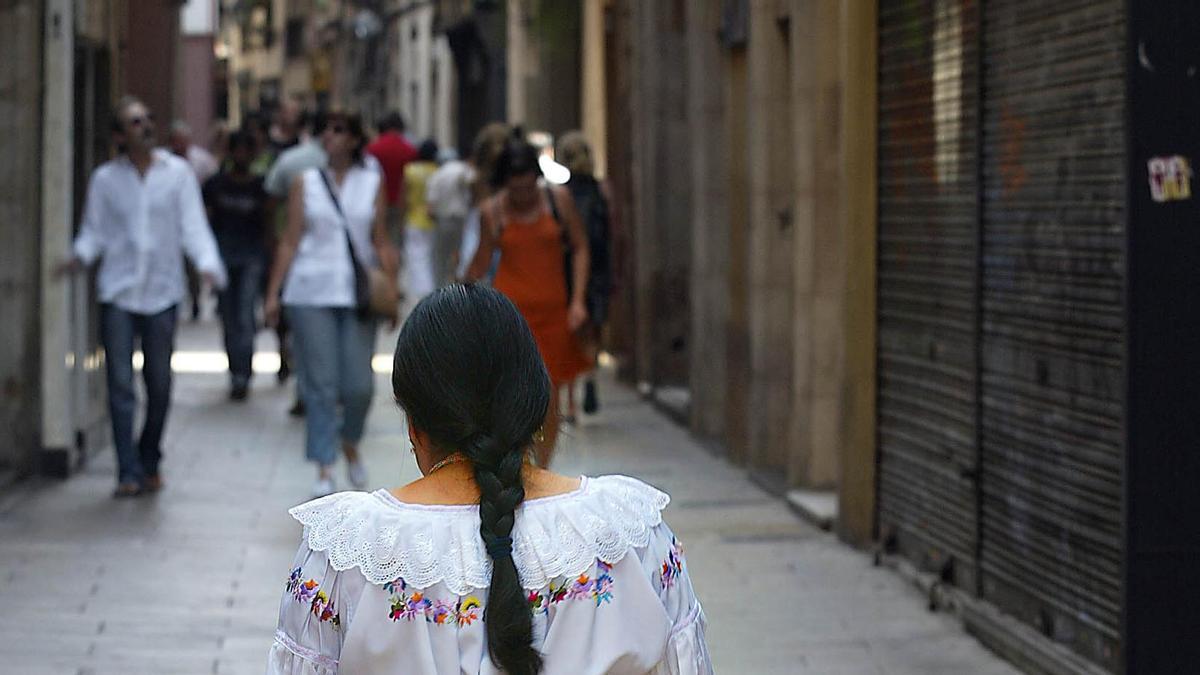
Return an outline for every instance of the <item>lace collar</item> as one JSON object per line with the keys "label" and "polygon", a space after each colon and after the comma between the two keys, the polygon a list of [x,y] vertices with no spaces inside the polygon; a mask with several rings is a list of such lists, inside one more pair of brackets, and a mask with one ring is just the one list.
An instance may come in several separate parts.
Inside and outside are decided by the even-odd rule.
{"label": "lace collar", "polygon": [[[479,534],[478,508],[472,505],[458,506],[417,505],[400,502],[384,489],[372,493],[344,492],[324,497],[292,508],[289,513],[304,526],[309,548],[325,552],[333,568],[342,571],[357,567],[368,581],[379,586],[400,577],[417,588],[426,588],[440,582],[459,595],[490,586],[491,564]],[[662,522],[661,512],[670,501],[666,494],[634,478],[617,475],[582,479],[580,488],[567,494],[531,500],[519,507],[513,533],[515,564],[526,590],[543,589],[553,578],[583,574],[598,559],[614,565],[631,549],[647,546],[653,529]]]}

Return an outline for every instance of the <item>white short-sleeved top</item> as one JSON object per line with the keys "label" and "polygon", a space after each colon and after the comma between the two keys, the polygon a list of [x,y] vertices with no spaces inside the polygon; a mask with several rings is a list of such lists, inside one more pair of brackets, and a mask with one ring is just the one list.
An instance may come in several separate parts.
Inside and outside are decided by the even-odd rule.
{"label": "white short-sleeved top", "polygon": [[[338,212],[321,177],[321,169],[311,168],[302,173],[305,227],[285,283],[281,300],[284,305],[342,307],[353,307],[355,303],[354,275],[342,217]],[[363,264],[372,267],[378,264],[371,241],[371,230],[375,214],[375,202],[380,183],[379,173],[364,165],[356,164],[347,171],[340,186],[333,183],[354,244],[354,253]]]}
{"label": "white short-sleeved top", "polygon": [[[280,574],[283,593],[276,639],[270,651],[267,675],[330,675],[334,673],[500,674],[488,655],[485,626],[491,563],[480,538],[477,506],[426,506],[400,503],[388,491],[368,493],[346,491],[293,508],[290,513],[305,526],[304,539],[291,569]],[[582,479],[580,488],[568,494],[527,501],[517,511],[513,555],[533,619],[533,644],[544,656],[544,673],[596,674],[613,673],[711,674],[712,668],[704,637],[705,619],[687,573],[682,546],[662,519],[668,495],[624,475]]]}

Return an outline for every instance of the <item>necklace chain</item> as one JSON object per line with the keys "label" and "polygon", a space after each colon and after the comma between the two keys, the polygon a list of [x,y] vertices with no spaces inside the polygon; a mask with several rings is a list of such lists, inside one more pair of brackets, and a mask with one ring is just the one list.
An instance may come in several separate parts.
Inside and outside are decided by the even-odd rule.
{"label": "necklace chain", "polygon": [[467,458],[460,453],[462,452],[454,452],[435,464],[430,469],[425,475],[428,476],[442,468],[451,464],[467,461]]}

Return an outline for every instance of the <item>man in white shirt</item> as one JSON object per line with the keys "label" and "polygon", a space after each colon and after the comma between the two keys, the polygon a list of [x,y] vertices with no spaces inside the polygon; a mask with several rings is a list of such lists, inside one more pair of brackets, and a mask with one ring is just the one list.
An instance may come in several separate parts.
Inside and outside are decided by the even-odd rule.
{"label": "man in white shirt", "polygon": [[[72,256],[62,267],[62,272],[77,272],[99,261],[98,286],[101,309],[101,339],[105,349],[111,423],[119,468],[117,497],[133,496],[162,489],[159,468],[162,436],[170,401],[171,365],[178,304],[185,295],[184,253],[211,285],[223,289],[227,277],[206,217],[198,183],[189,162],[155,147],[155,127],[149,112],[142,102],[126,96],[115,109],[113,133],[121,154],[97,168],[90,178],[80,231],[74,243]],[[147,414],[140,438],[135,448],[133,437],[135,400],[133,360],[134,343],[139,339],[144,357],[143,372],[147,394]]]}

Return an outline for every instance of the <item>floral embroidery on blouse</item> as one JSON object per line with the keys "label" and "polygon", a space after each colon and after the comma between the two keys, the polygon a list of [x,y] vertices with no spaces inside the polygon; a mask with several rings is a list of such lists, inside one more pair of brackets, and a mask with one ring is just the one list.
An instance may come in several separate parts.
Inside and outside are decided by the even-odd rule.
{"label": "floral embroidery on blouse", "polygon": [[335,630],[340,629],[340,614],[336,610],[331,600],[325,592],[319,588],[319,584],[313,579],[302,581],[301,568],[297,566],[290,574],[286,584],[287,591],[292,595],[296,602],[309,604],[311,613],[321,622],[329,622]]}
{"label": "floral embroidery on blouse", "polygon": [[408,585],[402,578],[398,578],[384,585],[384,590],[391,595],[389,617],[392,621],[413,621],[420,619],[439,625],[471,625],[480,619],[483,605],[477,597],[471,596],[459,598],[453,603],[440,599],[431,601],[421,591],[408,592]]}
{"label": "floral embroidery on blouse", "polygon": [[[431,624],[469,626],[482,619],[483,603],[477,596],[460,597],[453,601],[428,598],[423,592],[414,589],[410,593],[408,583],[400,577],[383,585],[384,590],[391,595],[388,617],[393,621],[415,621],[421,619]],[[546,614],[550,606],[569,600],[591,599],[598,606],[612,601],[614,580],[610,573],[612,566],[598,559],[595,564],[597,573],[594,577],[585,573],[576,578],[560,583],[551,583],[548,591],[531,591],[527,597],[531,610],[536,614]]]}
{"label": "floral embroidery on blouse", "polygon": [[565,581],[560,584],[551,581],[547,592],[532,591],[526,596],[533,614],[546,614],[551,606],[567,600],[591,599],[597,606],[612,601],[614,581],[610,573],[612,566],[597,558],[596,564],[597,574],[594,578],[584,573],[572,581]]}
{"label": "floral embroidery on blouse", "polygon": [[675,584],[683,569],[683,558],[684,552],[682,543],[673,537],[672,544],[667,560],[663,562],[660,573],[661,579],[661,584],[663,589],[671,588]]}
{"label": "floral embroidery on blouse", "polygon": [[482,604],[475,596],[469,596],[459,602],[455,614],[459,625],[470,625],[479,619],[482,608]]}

